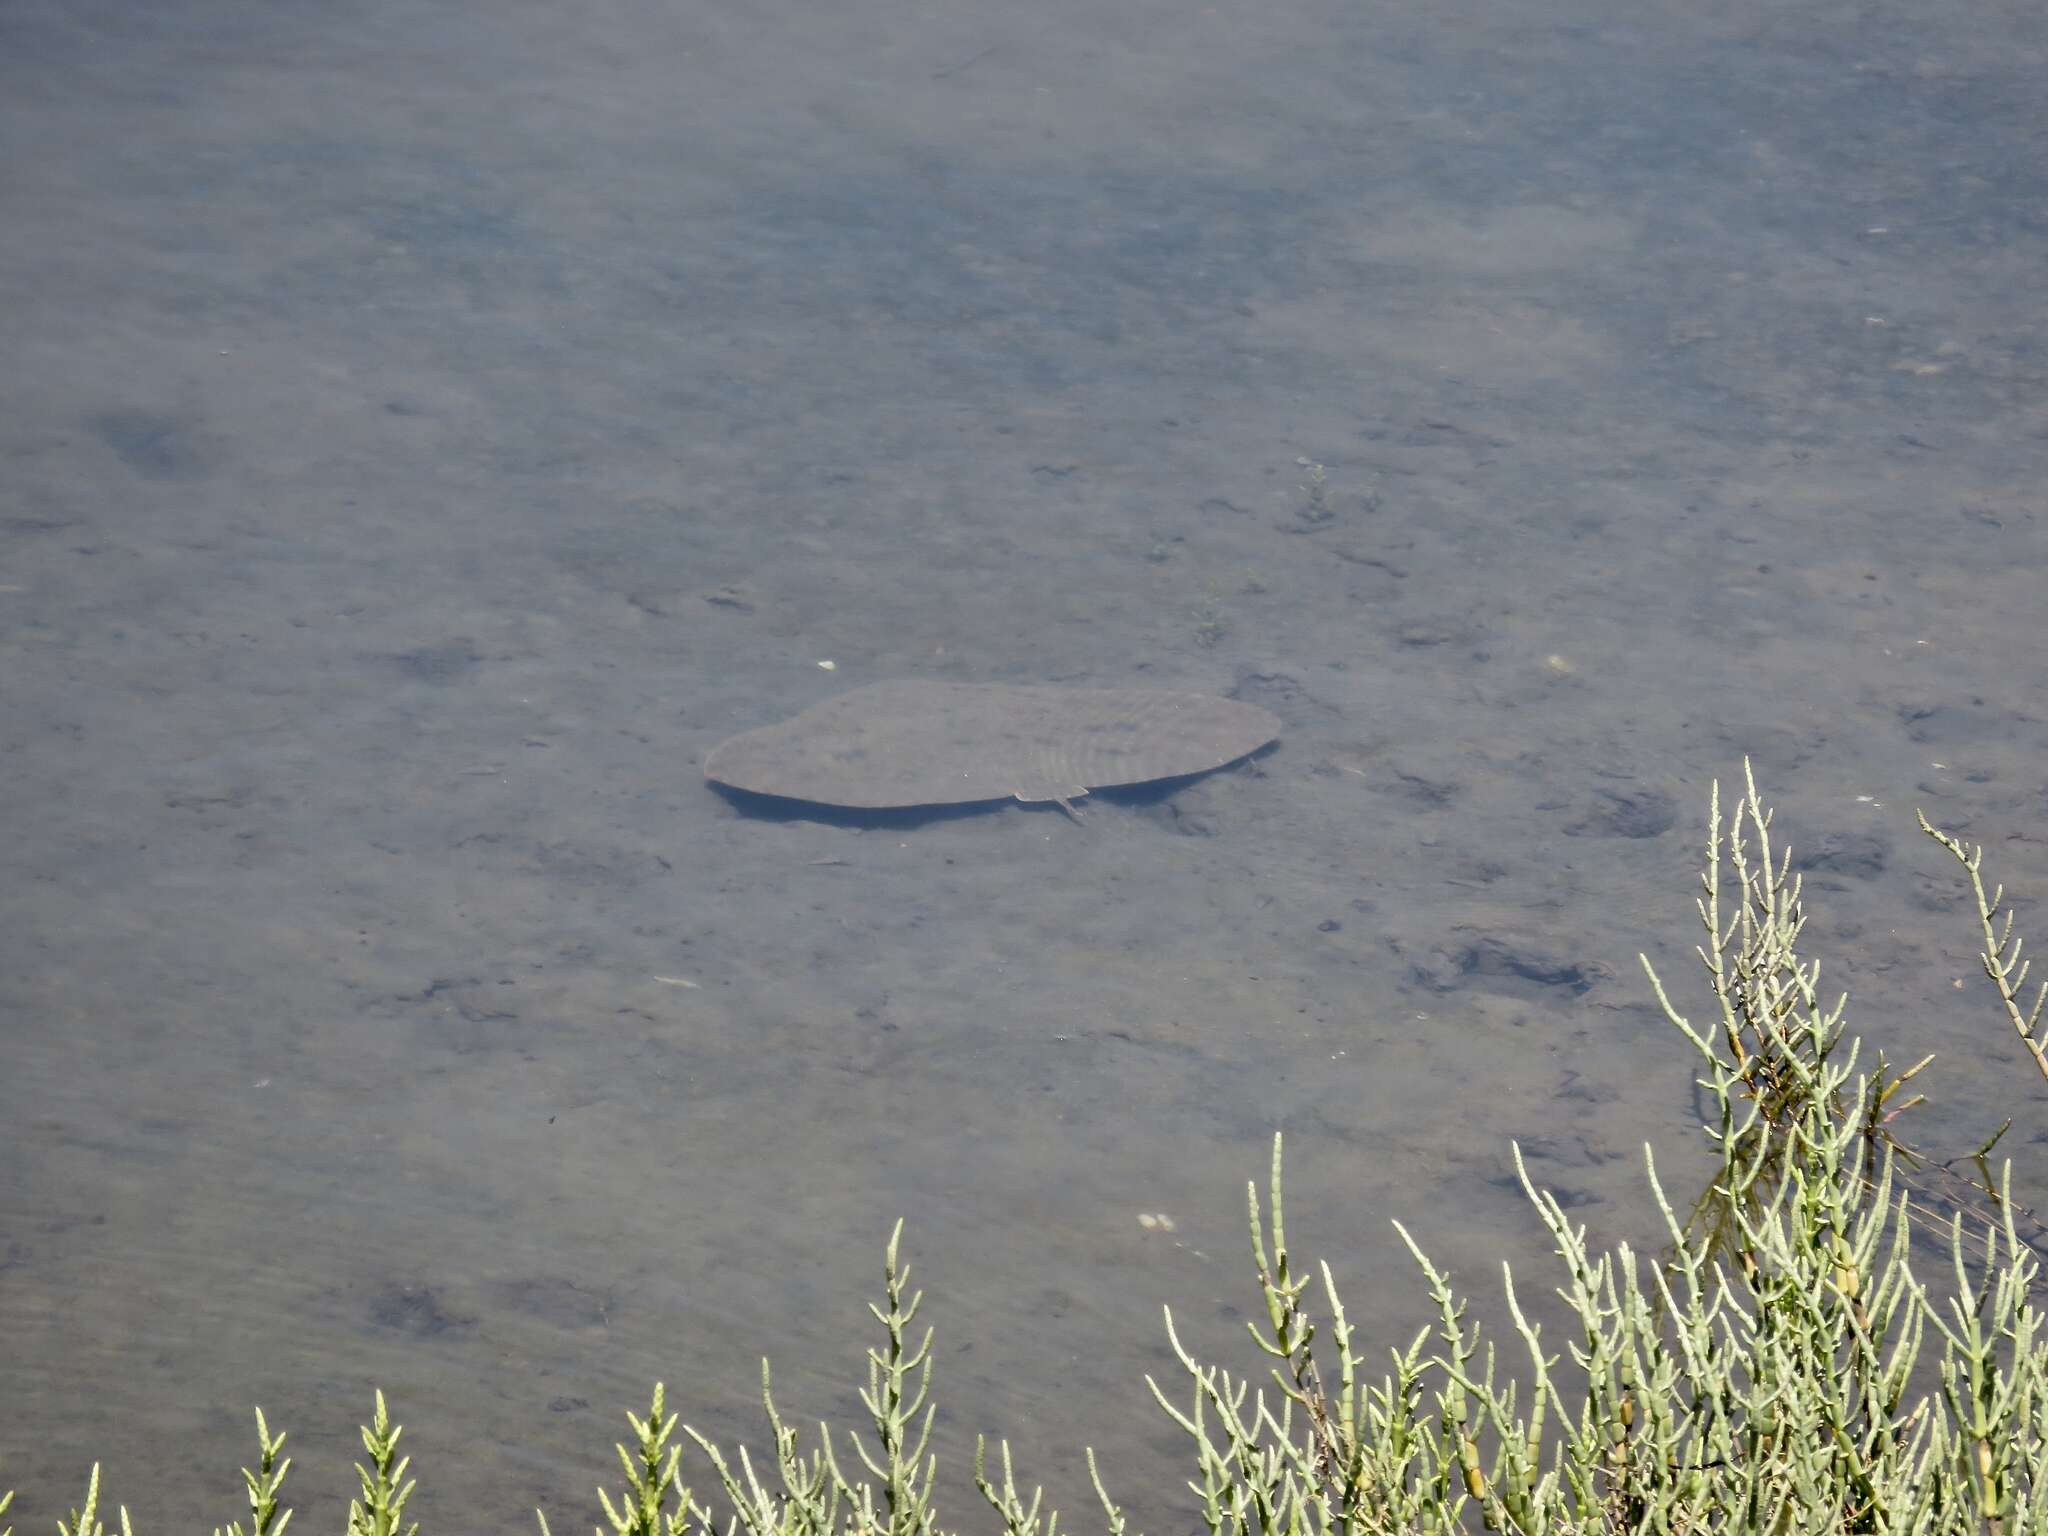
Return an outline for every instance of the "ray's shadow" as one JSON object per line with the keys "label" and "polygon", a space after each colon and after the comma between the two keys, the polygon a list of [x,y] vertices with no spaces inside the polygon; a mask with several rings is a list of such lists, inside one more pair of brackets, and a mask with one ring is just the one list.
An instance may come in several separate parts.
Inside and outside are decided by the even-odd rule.
{"label": "ray's shadow", "polygon": [[[706,787],[728,803],[742,818],[781,823],[806,822],[857,830],[907,830],[942,822],[1014,812],[1067,819],[1066,813],[1057,802],[1022,802],[1008,798],[963,803],[883,808],[857,808],[758,793],[707,780]],[[1281,745],[1276,740],[1232,764],[1184,775],[1092,790],[1076,804],[1083,826],[1092,808],[1139,810],[1159,806],[1194,783],[1265,761]]]}

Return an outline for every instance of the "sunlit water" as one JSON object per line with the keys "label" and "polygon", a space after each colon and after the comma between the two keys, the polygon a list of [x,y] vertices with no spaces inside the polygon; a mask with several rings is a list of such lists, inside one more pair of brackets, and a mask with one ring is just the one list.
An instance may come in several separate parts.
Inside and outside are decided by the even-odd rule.
{"label": "sunlit water", "polygon": [[[1404,1341],[1426,1318],[1396,1216],[1492,1308],[1504,1255],[1544,1289],[1544,1241],[1511,1175],[1511,1140],[1603,1239],[1649,1233],[1640,1145],[1696,1170],[1689,1063],[1648,1003],[1639,949],[1687,986],[1707,785],[1751,756],[1812,876],[1813,942],[1897,1059],[1944,1050],[1924,1138],[1955,1151],[2006,1116],[2048,1124],[1977,983],[1952,867],[1911,828],[1913,805],[1992,844],[1996,872],[2039,900],[2044,816],[2044,381],[2038,28],[2027,8],[1928,4],[920,5],[191,4],[14,4],[0,11],[0,791],[7,829],[0,934],[0,1475],[23,1531],[48,1531],[95,1459],[149,1534],[235,1516],[256,1402],[291,1433],[300,1518],[336,1523],[373,1384],[407,1425],[426,1530],[517,1529],[537,1503],[572,1532],[654,1378],[694,1424],[758,1442],[757,1359],[772,1352],[790,1416],[849,1418],[882,1241],[901,1215],[936,1326],[946,1520],[986,1529],[965,1474],[975,1434],[1005,1435],[1084,1528],[1083,1443],[1148,1531],[1190,1526],[1177,1444],[1140,1382],[1170,1368],[1157,1308],[1172,1302],[1191,1343],[1243,1360],[1243,1186],[1288,1131],[1297,1244],[1336,1258],[1365,1336]],[[700,783],[707,748],[850,685],[891,677],[1197,688],[1254,700],[1285,721],[1277,751],[1170,796],[853,826],[750,816]]]}

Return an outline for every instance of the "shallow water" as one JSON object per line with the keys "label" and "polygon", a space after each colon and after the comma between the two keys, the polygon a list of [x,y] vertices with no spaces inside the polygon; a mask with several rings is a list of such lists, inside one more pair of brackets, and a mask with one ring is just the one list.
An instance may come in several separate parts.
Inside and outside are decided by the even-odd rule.
{"label": "shallow water", "polygon": [[[790,1416],[850,1415],[865,1297],[899,1214],[936,1324],[948,1520],[985,1529],[964,1474],[975,1433],[1003,1434],[1085,1526],[1080,1444],[1095,1443],[1144,1529],[1188,1528],[1177,1450],[1139,1381],[1168,1366],[1158,1305],[1219,1350],[1255,1296],[1242,1256],[1242,1188],[1286,1129],[1299,1244],[1336,1257],[1362,1329],[1402,1340],[1426,1319],[1392,1216],[1488,1298],[1503,1254],[1541,1276],[1543,1240],[1510,1175],[1510,1139],[1602,1236],[1644,1233],[1640,1144],[1687,1167],[1690,1066],[1648,1004],[1638,950],[1686,983],[1707,785],[1751,757],[1812,877],[1813,941],[1896,1059],[1944,1050],[1925,1139],[1954,1151],[2005,1116],[2048,1125],[1977,983],[1952,867],[1911,828],[1912,806],[1982,840],[2016,888],[2045,891],[2043,175],[2034,12],[2000,5],[1260,5],[431,6],[383,0],[258,9],[197,0],[167,8],[16,3],[1,12],[0,793],[9,832],[0,910],[0,1477],[27,1532],[76,1503],[93,1458],[146,1532],[228,1520],[257,1402],[291,1433],[301,1519],[338,1520],[373,1383],[409,1428],[427,1530],[587,1517],[622,1419],[658,1375],[692,1423],[758,1439],[754,1362],[771,1352]],[[845,687],[888,677],[1203,688],[1273,708],[1287,733],[1268,757],[1169,796],[1094,799],[1084,825],[1028,810],[850,824],[754,817],[701,785],[707,748]]]}

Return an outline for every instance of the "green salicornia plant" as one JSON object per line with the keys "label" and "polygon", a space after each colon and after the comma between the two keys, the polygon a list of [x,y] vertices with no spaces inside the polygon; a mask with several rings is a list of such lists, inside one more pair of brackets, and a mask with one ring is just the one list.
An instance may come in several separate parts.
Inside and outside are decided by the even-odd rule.
{"label": "green salicornia plant", "polygon": [[[376,1391],[372,1422],[361,1427],[362,1442],[370,1463],[356,1465],[361,1488],[360,1498],[351,1502],[348,1517],[348,1536],[398,1536],[404,1508],[416,1484],[405,1479],[410,1460],[397,1456],[397,1445],[403,1427],[390,1424],[382,1391]],[[417,1522],[404,1529],[404,1536],[417,1536]],[[265,1447],[266,1458],[271,1448]]]}
{"label": "green salicornia plant", "polygon": [[[1793,1134],[1812,1073],[1792,1070],[1785,1056],[1806,1052],[1814,1039],[1837,1043],[1845,999],[1838,1000],[1830,1029],[1818,1035],[1782,1028],[1782,1012],[1802,989],[1796,943],[1804,921],[1799,880],[1786,857],[1773,861],[1767,824],[1756,825],[1752,837],[1730,836],[1726,852],[1734,898],[1724,909],[1721,887],[1722,851],[1716,795],[1699,912],[1709,939],[1699,950],[1719,1016],[1709,1024],[1738,1080],[1720,1103],[1754,1104],[1759,1111],[1738,1131],[1724,1124],[1709,1132],[1742,1137],[1741,1159],[1759,1164],[1751,1196],[1775,1186],[1797,1146]],[[1938,1160],[1898,1139],[1893,1128],[1900,1116],[1923,1102],[1923,1096],[1901,1097],[1903,1088],[1931,1062],[1931,1056],[1893,1074],[1880,1051],[1859,1105],[1867,1140],[1892,1151],[1894,1185],[1919,1220],[1944,1224],[1958,1211],[1974,1214],[1965,1239],[1983,1257],[1976,1233],[2010,1215],[2020,1235],[2039,1255],[2048,1229],[2033,1213],[2011,1203],[1987,1158],[2010,1124],[1999,1127],[1969,1158]],[[2027,970],[2009,911],[1999,923],[2002,888],[1987,896],[1980,876],[1982,849],[1969,849],[1920,818],[1920,826],[1962,863],[1970,876],[1986,947],[1979,957],[2030,1057],[2048,1077],[2048,1051],[2037,1029],[2048,994],[2045,986],[2029,1017],[2021,1012],[2019,994]],[[1739,1245],[1731,1208],[1717,1178],[1692,1205],[1687,1232],[1708,1238],[1710,1254],[1734,1261]],[[1965,1161],[1976,1176],[1957,1169]]]}
{"label": "green salicornia plant", "polygon": [[[1264,1311],[1250,1330],[1267,1363],[1251,1376],[1200,1360],[1165,1319],[1183,1377],[1151,1392],[1192,1443],[1193,1489],[1208,1536],[1362,1536],[1483,1531],[1543,1536],[1589,1532],[2048,1536],[2048,1351],[2030,1294],[2041,1266],[2021,1236],[2008,1176],[1984,1184],[1933,1222],[1906,1177],[1921,1161],[1891,1136],[1905,1085],[1925,1067],[1861,1069],[1844,997],[1823,994],[1817,964],[1804,955],[1802,890],[1751,780],[1725,825],[1715,789],[1698,911],[1711,1012],[1695,1021],[1644,961],[1653,995],[1698,1060],[1715,1171],[1709,1190],[1682,1218],[1645,1153],[1649,1190],[1669,1242],[1662,1254],[1600,1248],[1514,1163],[1559,1258],[1567,1340],[1551,1349],[1502,1266],[1515,1347],[1504,1360],[1406,1227],[1395,1227],[1420,1269],[1433,1320],[1383,1356],[1366,1352],[1327,1265],[1302,1266],[1288,1244],[1277,1136],[1266,1191],[1248,1190],[1250,1244]],[[685,1426],[724,1493],[724,1515],[695,1500],[681,1477],[682,1447],[660,1385],[620,1454],[625,1489],[599,1492],[604,1536],[949,1536],[935,1506],[931,1332],[920,1330],[897,1225],[885,1252],[879,1340],[867,1353],[865,1436],[820,1427],[812,1446],[780,1414],[765,1361],[760,1385],[773,1443],[772,1469]],[[1985,892],[1975,851],[1921,822],[1969,871],[1984,939],[1983,964],[2026,1051],[2048,1077],[2047,989],[2025,1008],[2026,966],[2000,891]],[[379,1393],[347,1536],[397,1536],[412,1484]],[[1006,1536],[1058,1536],[1058,1516],[1016,1483],[1009,1446],[978,1445],[973,1482]],[[225,1536],[281,1536],[290,1517],[277,1501],[290,1462],[258,1413],[259,1466],[243,1472],[251,1515]],[[95,1465],[83,1509],[59,1524],[59,1536],[103,1536]],[[1087,1466],[1110,1536],[1127,1533],[1092,1451]],[[1920,1280],[1916,1258],[1944,1273],[1938,1287]]]}
{"label": "green salicornia plant", "polygon": [[868,1477],[848,1477],[833,1447],[831,1429],[820,1423],[817,1448],[805,1454],[798,1433],[782,1419],[773,1400],[767,1363],[763,1361],[762,1394],[775,1445],[777,1493],[764,1488],[743,1449],[737,1470],[714,1443],[695,1430],[687,1431],[706,1452],[732,1506],[734,1522],[749,1536],[827,1536],[844,1530],[869,1536],[936,1536],[938,1525],[933,1502],[936,1462],[928,1447],[935,1406],[930,1399],[932,1330],[912,1334],[923,1293],[908,1291],[909,1265],[899,1256],[902,1224],[899,1220],[885,1251],[883,1301],[868,1308],[883,1330],[882,1344],[867,1351],[867,1382],[860,1395],[870,1419],[873,1448],[856,1435],[846,1435]]}
{"label": "green salicornia plant", "polygon": [[[1692,1208],[1687,1234],[1708,1239],[1708,1253],[1735,1261],[1742,1247],[1737,1208],[1753,1214],[1804,1153],[1801,1132],[1810,1111],[1821,1108],[1832,1122],[1860,1113],[1867,1143],[1866,1175],[1872,1174],[1887,1149],[1914,1166],[1920,1159],[1894,1139],[1889,1126],[1922,1099],[1893,1100],[1932,1058],[1892,1075],[1881,1053],[1853,1108],[1843,1100],[1844,1079],[1830,1078],[1822,1068],[1842,1041],[1846,996],[1824,1009],[1817,989],[1818,965],[1801,958],[1797,945],[1805,922],[1800,879],[1791,869],[1789,851],[1774,858],[1767,813],[1758,804],[1753,781],[1724,841],[1717,784],[1710,805],[1707,854],[1696,906],[1707,940],[1695,950],[1705,967],[1715,1017],[1701,1030],[1674,1007],[1654,971],[1644,965],[1662,1010],[1698,1050],[1718,1114],[1706,1132],[1721,1148],[1721,1161],[1750,1169],[1732,1201],[1728,1182],[1718,1175]],[[1825,1107],[1808,1102],[1817,1091],[1830,1097]]]}
{"label": "green salicornia plant", "polygon": [[[81,1509],[71,1511],[69,1518],[58,1520],[59,1536],[105,1536],[105,1527],[98,1515],[100,1468],[96,1462],[90,1471],[85,1501]],[[132,1536],[132,1529],[127,1511],[124,1505],[119,1511],[122,1536]],[[11,1490],[7,1498],[11,1501]]]}
{"label": "green salicornia plant", "polygon": [[[291,1516],[290,1509],[279,1509],[278,1497],[290,1466],[290,1458],[279,1459],[285,1438],[283,1434],[271,1437],[262,1411],[259,1407],[255,1412],[259,1452],[258,1469],[242,1469],[250,1510],[250,1523],[246,1531],[240,1522],[231,1522],[224,1536],[282,1536]],[[381,1393],[378,1393],[378,1411],[381,1417],[383,1409]],[[213,1536],[223,1536],[217,1526]]]}
{"label": "green salicornia plant", "polygon": [[1984,946],[1978,959],[1998,993],[2004,1010],[2021,1043],[2044,1078],[2048,1078],[2048,1034],[2041,1025],[2048,1006],[2048,982],[2040,983],[2031,1009],[2023,1009],[2023,993],[2031,963],[2022,958],[2022,940],[2015,934],[2013,913],[2003,907],[2004,887],[2000,885],[1987,895],[1981,873],[1983,848],[1965,846],[1961,841],[1933,826],[1923,815],[1916,813],[1920,828],[1952,854],[1969,875]]}
{"label": "green salicornia plant", "polygon": [[[1972,1259],[1962,1214],[1948,1223],[1946,1294],[1934,1295],[1915,1277],[1908,1202],[1893,1180],[1894,1147],[1880,1131],[1905,1074],[1860,1073],[1841,998],[1829,1001],[1797,944],[1803,922],[1797,881],[1770,847],[1769,818],[1751,782],[1724,839],[1735,889],[1724,891],[1717,793],[1700,913],[1710,938],[1701,948],[1719,1018],[1695,1025],[1644,962],[1663,1011],[1699,1054],[1719,1168],[1707,1198],[1712,1221],[1681,1222],[1648,1163],[1649,1187],[1671,1241],[1665,1263],[1622,1246],[1597,1253],[1557,1200],[1519,1174],[1556,1246],[1573,1333],[1562,1355],[1546,1349],[1506,1273],[1507,1303],[1527,1361],[1517,1380],[1465,1320],[1465,1305],[1409,1236],[1438,1318],[1371,1379],[1328,1268],[1301,1274],[1286,1245],[1276,1139],[1268,1237],[1255,1188],[1250,1231],[1267,1317],[1252,1333],[1275,1363],[1265,1386],[1201,1361],[1172,1336],[1191,1389],[1180,1403],[1153,1389],[1194,1443],[1204,1521],[1213,1536],[1411,1531],[2048,1532],[2048,1359],[2028,1292],[2039,1266],[2017,1237],[2007,1187]],[[1310,1310],[1316,1290],[1330,1320],[1327,1344]],[[1725,1263],[1712,1258],[1715,1230],[1731,1238]]]}
{"label": "green salicornia plant", "polygon": [[[616,1504],[605,1490],[599,1489],[599,1500],[612,1536],[684,1536],[693,1517],[702,1522],[707,1513],[693,1501],[679,1474],[681,1447],[671,1441],[678,1417],[665,1411],[665,1387],[658,1382],[653,1390],[649,1412],[644,1420],[628,1413],[636,1445],[630,1450],[622,1444],[615,1447],[627,1478],[627,1485]],[[543,1536],[551,1536],[544,1514],[536,1511]],[[604,1526],[598,1526],[596,1536],[606,1536]]]}
{"label": "green salicornia plant", "polygon": [[[869,1350],[867,1382],[860,1395],[871,1421],[872,1448],[857,1435],[844,1435],[868,1476],[847,1475],[828,1426],[820,1424],[817,1445],[809,1451],[775,1405],[768,1362],[762,1362],[762,1397],[773,1440],[775,1469],[764,1476],[743,1446],[732,1458],[703,1433],[684,1425],[684,1431],[703,1451],[728,1500],[727,1536],[834,1536],[845,1531],[868,1536],[938,1536],[933,1497],[935,1462],[928,1449],[934,1406],[930,1399],[932,1332],[912,1333],[923,1293],[909,1291],[909,1265],[900,1257],[900,1221],[885,1251],[883,1302],[869,1309],[884,1331],[881,1344]],[[665,1412],[665,1389],[657,1383],[647,1418],[628,1416],[637,1445],[616,1447],[627,1474],[627,1488],[616,1503],[603,1489],[598,1494],[612,1536],[685,1536],[692,1526],[705,1533],[716,1532],[711,1511],[694,1500],[679,1478],[680,1447],[670,1442],[678,1417]],[[545,1514],[537,1511],[543,1536],[551,1536]]]}

